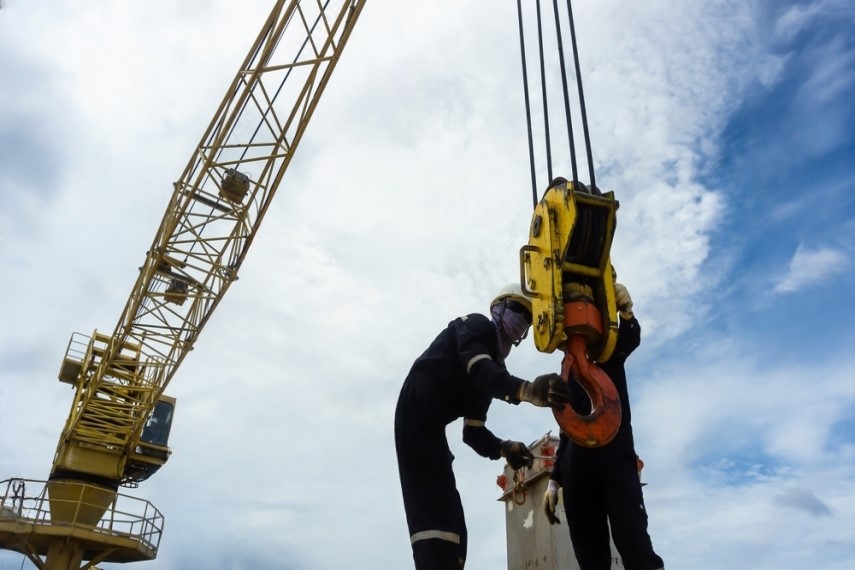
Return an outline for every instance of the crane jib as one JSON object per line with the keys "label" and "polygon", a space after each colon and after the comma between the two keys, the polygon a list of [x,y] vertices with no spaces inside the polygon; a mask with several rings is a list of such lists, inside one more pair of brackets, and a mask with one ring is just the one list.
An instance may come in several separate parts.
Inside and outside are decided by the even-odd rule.
{"label": "crane jib", "polygon": [[[118,494],[119,485],[135,486],[155,473],[169,458],[168,440],[176,401],[163,393],[231,284],[237,279],[238,272],[365,4],[365,0],[327,0],[320,2],[277,0],[171,192],[169,203],[113,333],[73,334],[60,367],[59,379],[75,388],[71,411],[62,432],[48,482],[13,479],[0,492],[0,547],[22,551],[41,569],[79,568],[85,559],[92,563],[149,560],[156,558],[164,517],[148,503]],[[28,508],[7,510],[7,503]]]}

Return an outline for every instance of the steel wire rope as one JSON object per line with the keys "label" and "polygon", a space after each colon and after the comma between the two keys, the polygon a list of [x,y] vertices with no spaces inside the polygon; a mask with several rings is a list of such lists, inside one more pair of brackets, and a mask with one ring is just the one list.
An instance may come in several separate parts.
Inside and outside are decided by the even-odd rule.
{"label": "steel wire rope", "polygon": [[[271,105],[265,110],[261,117],[258,125],[250,138],[249,145],[254,141],[267,115],[272,110],[272,104],[275,102],[294,68],[293,64],[295,64],[301,56],[317,26],[325,14],[325,12],[331,0],[326,0],[314,22],[309,29],[309,33],[304,40],[300,48],[292,61],[292,65],[287,71],[279,86],[270,101]],[[243,159],[248,151],[246,147],[240,158]],[[286,27],[290,24],[290,20],[286,23]]]}
{"label": "steel wire rope", "polygon": [[[574,19],[572,9],[572,0],[567,0],[568,19],[574,62],[580,109],[586,155],[590,180],[590,194],[599,194],[596,184],[592,151],[580,65]],[[603,244],[606,221],[600,214],[586,207],[579,213],[583,215],[584,234],[580,252],[584,263],[595,265]],[[557,3],[556,5],[556,19],[557,17]]]}
{"label": "steel wire rope", "polygon": [[523,83],[524,98],[525,104],[526,121],[530,168],[530,172],[532,187],[533,207],[536,207],[538,202],[537,191],[532,126],[527,70],[524,31],[521,0],[517,0],[518,17]]}
{"label": "steel wire rope", "polygon": [[[561,25],[560,11],[557,0],[553,0],[553,12],[555,20],[556,40],[560,70],[564,107],[574,189],[579,189],[579,176],[569,86]],[[596,185],[592,148],[582,81],[575,24],[572,11],[572,0],[567,0],[568,20],[584,143],[592,193],[599,194]],[[533,138],[533,124],[524,33],[524,17],[520,0],[517,3],[523,83],[526,112],[526,120],[529,148],[529,158],[535,207],[537,203],[537,182],[536,165]],[[553,181],[551,138],[544,52],[543,18],[540,0],[536,0],[538,47],[543,111],[544,139],[546,155],[547,173],[550,183]]]}
{"label": "steel wire rope", "polygon": [[[309,30],[309,32],[293,59],[289,67],[270,101],[270,103],[260,116],[258,123],[239,157],[235,166],[236,171],[244,157],[245,158],[250,146],[252,145],[266,120],[268,113],[270,113],[273,105],[276,101],[289,77],[294,68],[294,64],[298,61],[309,42],[311,36],[321,19],[331,0],[326,0],[321,10]],[[229,132],[226,137],[227,141],[233,134],[235,129],[243,116],[246,107],[244,106],[240,111],[232,124]],[[283,26],[287,29],[294,16],[293,11]],[[190,253],[192,253],[196,244],[194,244],[186,255],[184,262],[188,259]],[[282,38],[281,34],[272,50],[274,52]],[[208,218],[215,208],[210,206]],[[259,51],[257,49],[252,59],[258,56]],[[199,228],[200,232],[204,230],[206,223]],[[205,177],[210,180],[210,172],[208,172]]]}
{"label": "steel wire rope", "polygon": [[[238,159],[234,169],[237,169],[266,122],[268,114],[272,112],[273,106],[284,88],[287,81],[310,41],[314,32],[318,25],[324,18],[331,0],[326,0],[322,5],[318,2],[320,9],[312,25],[308,27],[308,33],[296,53],[267,106],[262,113],[254,130]],[[205,216],[206,220],[200,225],[192,232],[200,237],[205,228],[210,222],[214,209],[212,205]],[[226,137],[226,141],[232,136],[246,109],[246,104],[238,113]],[[303,14],[302,9],[299,8],[290,14],[282,27],[286,30],[292,23],[294,16],[298,11]],[[195,241],[186,253],[183,261],[186,262],[194,252],[199,242]],[[276,51],[285,31],[276,38],[276,44],[271,48],[271,52]],[[261,48],[260,44],[258,49],[254,52],[253,59],[259,55]],[[255,94],[251,91],[249,98],[255,102]],[[207,180],[211,180],[211,174],[209,170],[205,175]],[[269,31],[273,31],[274,25],[272,21]],[[346,0],[346,3],[352,4],[352,0]],[[170,325],[169,330],[174,330]]]}
{"label": "steel wire rope", "polygon": [[574,189],[578,186],[578,174],[575,144],[570,105],[569,94],[564,54],[563,44],[558,7],[558,0],[553,0],[553,7],[556,31],[556,41],[558,52],[561,78],[565,117],[567,125],[567,131],[571,163],[572,178]]}
{"label": "steel wire rope", "polygon": [[536,0],[536,6],[539,52],[539,56],[541,80],[545,137],[548,179],[552,181],[552,163],[549,122],[545,69],[543,42],[543,37],[541,11],[541,5],[540,0]]}
{"label": "steel wire rope", "polygon": [[591,144],[587,118],[580,65],[578,54],[577,43],[571,0],[567,0],[568,16],[576,77],[576,81],[578,89],[581,115],[590,179],[591,191],[596,193],[596,186]]}
{"label": "steel wire rope", "polygon": [[[331,0],[326,0],[322,6],[312,25],[308,28],[308,33],[302,43],[269,102],[266,109],[262,112],[254,131],[245,145],[235,165],[235,171],[239,167],[262,128],[267,121],[267,117],[272,111],[275,103],[282,91],[291,74],[310,41],[312,35],[320,22],[324,17]],[[244,112],[245,107],[240,110],[226,138],[231,137]],[[287,29],[291,24],[294,14],[293,12],[283,26]],[[192,245],[185,259],[186,260],[193,251],[196,244]],[[275,52],[282,37],[281,34],[273,48]],[[204,228],[207,222],[200,227],[200,233]],[[215,208],[211,207],[208,218]],[[255,101],[255,95],[251,94],[251,99]],[[210,180],[210,172],[206,175]],[[261,183],[260,179],[257,183]]]}
{"label": "steel wire rope", "polygon": [[[140,301],[137,306],[137,310],[131,322],[131,324],[139,320],[145,313],[149,313],[153,311],[149,306],[151,299],[149,295],[145,295]],[[198,167],[203,163],[197,159],[192,168],[186,174],[185,179],[189,180],[194,177]],[[253,62],[257,56],[258,56],[263,44],[259,43],[248,60]],[[273,29],[274,23],[272,20],[267,28],[267,33],[270,33]],[[186,262],[189,258],[189,254],[194,250],[192,249],[185,255],[184,262]],[[201,142],[202,145],[210,144],[210,138]],[[210,173],[207,173],[207,176],[204,182],[210,179]],[[210,213],[215,209],[212,206],[207,216],[210,217]],[[155,292],[149,288],[145,293],[150,293]],[[217,129],[212,129],[211,134],[215,133]],[[233,132],[234,124],[229,135]],[[120,320],[119,327],[123,325]],[[176,184],[176,191],[178,190],[177,183]],[[238,86],[236,84],[235,89],[237,90]],[[164,327],[168,329],[172,327]]]}
{"label": "steel wire rope", "polygon": [[[257,126],[238,161],[238,165],[245,156],[249,147],[256,138],[267,115],[290,75],[294,64],[298,61],[306,47],[312,34],[323,16],[331,0],[326,0],[297,53],[292,60],[292,65],[287,71],[269,105],[262,115]],[[159,312],[166,307],[172,315],[182,321],[186,320],[179,312],[169,309],[162,304],[156,308],[151,306],[152,300],[149,294],[155,292],[151,287],[152,281],[148,286],[137,306],[137,310],[132,320],[128,325],[129,328],[123,337],[129,336],[136,323],[146,314],[152,314],[155,310]],[[167,338],[178,339],[185,333],[190,332],[183,326],[174,326],[166,315],[162,313],[156,319],[160,321],[165,325],[148,325],[148,328],[156,328],[169,331]],[[215,208],[210,205],[208,212],[198,214],[206,219],[200,226],[193,228],[192,232],[201,239],[204,230],[210,222]],[[244,112],[245,107],[240,110],[227,135],[226,140],[231,137]],[[186,264],[200,242],[195,241],[186,252],[182,261]],[[263,47],[263,43],[259,43],[248,61],[253,61],[258,57]],[[197,162],[189,172],[186,178],[191,179],[201,163]],[[293,11],[283,25],[286,29],[291,23],[294,16]],[[271,21],[266,33],[273,33],[275,26],[275,21]],[[157,342],[170,346],[174,346],[175,342],[168,343],[163,338]],[[205,175],[204,184],[211,179],[210,169]],[[272,50],[274,51],[282,37],[281,34]],[[121,319],[117,330],[124,328]],[[179,276],[177,278],[186,282],[183,277]],[[164,354],[167,361],[172,359]],[[141,341],[146,344],[144,337]],[[205,142],[210,144],[210,139]]]}
{"label": "steel wire rope", "polygon": [[[238,159],[235,169],[247,155],[249,145],[253,143],[274,103],[275,103],[297,62],[306,48],[312,34],[323,17],[331,0],[326,0],[310,28],[309,33],[298,50],[272,98],[267,108],[262,114],[254,131]],[[243,115],[245,109],[241,109],[231,127],[226,139],[232,136],[236,127]],[[149,297],[145,296],[140,305],[135,320],[140,317],[143,311],[148,309]],[[197,244],[193,243],[182,261],[187,262],[194,251]],[[259,44],[249,61],[253,61],[258,56],[263,44]],[[199,227],[195,233],[200,236],[208,222],[206,221]],[[292,13],[284,25],[286,29],[291,23],[294,13]],[[215,208],[211,206],[205,218],[210,218]],[[272,32],[275,23],[271,22],[268,32]],[[188,173],[188,178],[192,178],[195,168]],[[206,175],[206,180],[211,180],[210,170]],[[277,46],[282,37],[281,34],[277,41]]]}

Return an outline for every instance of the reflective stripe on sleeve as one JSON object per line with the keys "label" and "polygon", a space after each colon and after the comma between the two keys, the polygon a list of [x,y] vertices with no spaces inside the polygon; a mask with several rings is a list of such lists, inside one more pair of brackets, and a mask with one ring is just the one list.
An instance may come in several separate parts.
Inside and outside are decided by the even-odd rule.
{"label": "reflective stripe on sleeve", "polygon": [[466,418],[465,417],[464,422],[463,422],[465,426],[478,427],[483,427],[487,426],[485,421]]}
{"label": "reflective stripe on sleeve", "polygon": [[471,371],[472,367],[479,361],[485,359],[492,359],[488,354],[479,354],[470,359],[471,360],[467,363],[466,370],[468,375]]}
{"label": "reflective stripe on sleeve", "polygon": [[432,539],[438,539],[447,541],[456,544],[460,544],[460,536],[459,534],[447,531],[435,530],[424,530],[411,535],[411,545],[421,540]]}

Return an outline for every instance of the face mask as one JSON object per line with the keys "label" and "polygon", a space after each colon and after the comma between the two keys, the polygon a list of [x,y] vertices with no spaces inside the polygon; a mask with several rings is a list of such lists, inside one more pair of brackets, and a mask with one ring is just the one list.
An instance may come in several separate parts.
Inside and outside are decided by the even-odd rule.
{"label": "face mask", "polygon": [[503,302],[491,308],[491,316],[497,331],[500,355],[502,359],[506,358],[510,351],[512,345],[517,346],[527,335],[530,325],[528,319],[524,316],[512,310],[508,310]]}

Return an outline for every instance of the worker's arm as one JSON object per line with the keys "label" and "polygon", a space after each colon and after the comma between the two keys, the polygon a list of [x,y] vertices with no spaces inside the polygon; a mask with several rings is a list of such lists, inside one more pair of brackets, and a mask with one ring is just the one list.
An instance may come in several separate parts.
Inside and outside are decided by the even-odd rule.
{"label": "worker's arm", "polygon": [[525,401],[539,407],[552,406],[560,409],[571,400],[569,387],[558,374],[541,375],[532,382],[516,377],[509,373],[503,363],[496,362],[498,347],[495,327],[491,321],[482,315],[475,314],[462,318],[456,332],[459,355],[473,384],[481,391],[491,397],[515,404]]}
{"label": "worker's arm", "polygon": [[503,364],[497,362],[498,350],[496,331],[492,322],[484,315],[474,314],[462,318],[456,329],[456,337],[458,352],[461,362],[473,383],[478,389],[491,397],[515,404],[519,404],[518,392],[525,381],[510,374]]}
{"label": "worker's arm", "polygon": [[615,286],[615,293],[616,301],[620,310],[618,337],[617,344],[610,360],[617,362],[624,362],[628,357],[640,344],[640,337],[641,331],[639,323],[633,312],[633,302],[625,286],[618,283]]}
{"label": "worker's arm", "polygon": [[639,321],[633,316],[628,319],[620,318],[617,344],[610,360],[618,362],[624,362],[628,357],[640,344],[640,337],[641,331]]}
{"label": "worker's arm", "polygon": [[531,467],[534,461],[534,457],[530,450],[524,443],[508,440],[502,440],[495,436],[486,426],[486,414],[492,399],[484,398],[475,403],[472,409],[466,413],[463,426],[463,441],[480,455],[494,460],[504,457],[512,469],[516,470],[525,467]]}
{"label": "worker's arm", "polygon": [[500,440],[485,426],[483,421],[464,418],[463,439],[465,443],[471,447],[480,455],[494,460],[504,457],[513,470],[517,470],[523,467],[531,467],[534,461],[534,457],[530,450],[524,443],[510,440]]}
{"label": "worker's arm", "polygon": [[501,458],[501,440],[492,433],[481,420],[476,420],[469,418],[464,418],[463,433],[463,441],[472,448],[475,452],[484,457],[494,460]]}

